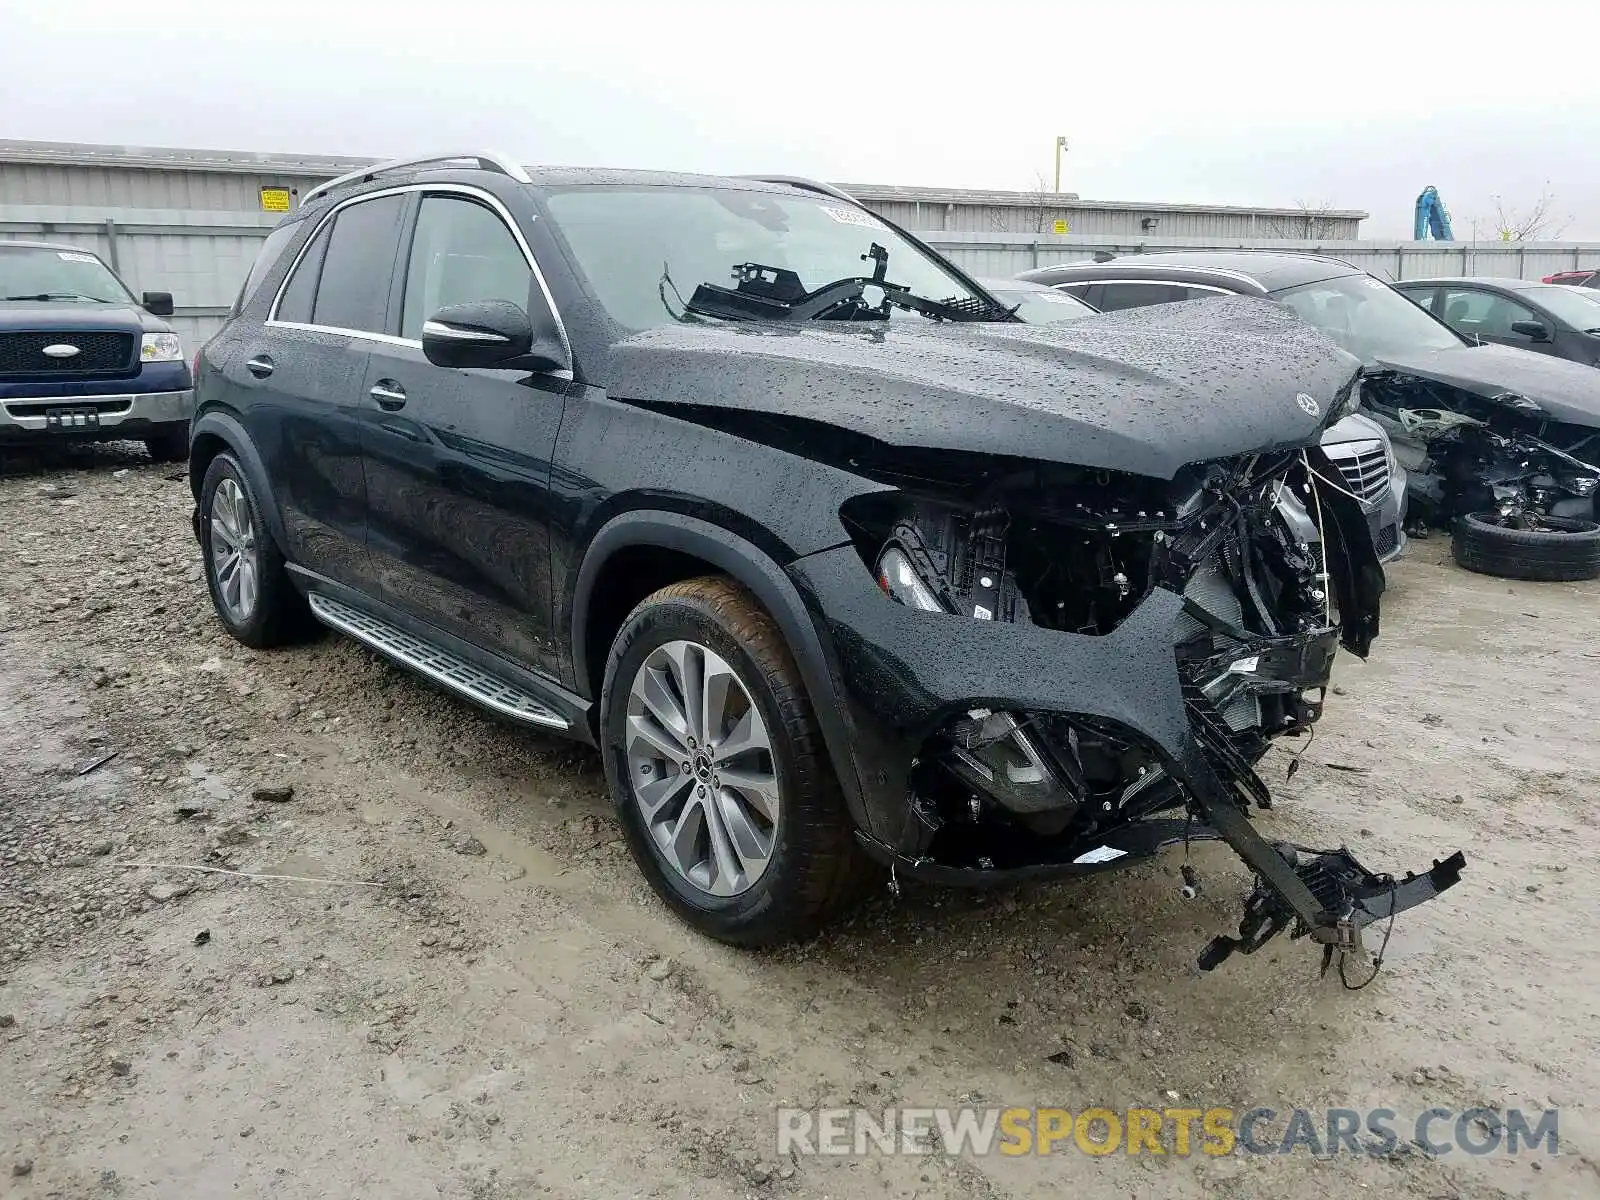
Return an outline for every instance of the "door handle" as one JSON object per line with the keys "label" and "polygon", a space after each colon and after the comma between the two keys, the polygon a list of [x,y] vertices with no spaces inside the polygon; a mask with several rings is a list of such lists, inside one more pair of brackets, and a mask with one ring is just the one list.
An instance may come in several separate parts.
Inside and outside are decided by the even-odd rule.
{"label": "door handle", "polygon": [[382,379],[369,390],[369,394],[385,411],[395,411],[403,407],[407,398],[403,387],[392,379]]}
{"label": "door handle", "polygon": [[276,367],[270,356],[263,354],[249,359],[245,364],[248,371],[257,378],[265,378],[271,375]]}

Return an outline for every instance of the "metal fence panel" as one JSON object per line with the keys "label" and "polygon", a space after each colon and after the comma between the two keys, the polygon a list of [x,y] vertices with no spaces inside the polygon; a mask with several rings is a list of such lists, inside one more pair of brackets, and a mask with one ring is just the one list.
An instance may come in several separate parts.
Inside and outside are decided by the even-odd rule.
{"label": "metal fence panel", "polygon": [[[192,348],[213,334],[220,326],[276,216],[254,211],[151,209],[70,205],[0,205],[0,238],[37,238],[90,248],[109,262],[134,291],[171,291],[178,309],[173,323]],[[1247,249],[1332,255],[1388,279],[1473,275],[1537,278],[1555,271],[1600,265],[1600,243],[1544,243],[1303,240],[1219,236],[1149,237],[1079,232],[1063,236],[1026,231],[936,230],[918,234],[969,272],[984,277],[1010,277],[1033,267],[1091,259],[1098,252],[1122,255],[1178,249]],[[913,226],[918,208],[927,214],[934,206],[907,204],[892,215]],[[1025,210],[1011,209],[1006,216],[1036,217]],[[1163,228],[1174,213],[1161,213]],[[1084,217],[1099,213],[1092,209],[1077,214]]]}

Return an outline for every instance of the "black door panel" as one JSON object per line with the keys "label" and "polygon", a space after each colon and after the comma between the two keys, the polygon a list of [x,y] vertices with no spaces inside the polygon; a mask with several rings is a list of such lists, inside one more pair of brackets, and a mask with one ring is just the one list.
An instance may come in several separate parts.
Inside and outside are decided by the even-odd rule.
{"label": "black door panel", "polygon": [[[222,399],[240,415],[263,460],[284,520],[287,558],[355,588],[373,585],[365,540],[367,496],[363,465],[363,447],[352,382],[366,370],[366,344],[350,337],[268,325],[239,338],[221,364]],[[262,361],[270,362],[270,370],[261,374]]]}
{"label": "black door panel", "polygon": [[418,349],[384,347],[374,350],[366,370],[364,393],[381,383],[402,388],[407,400],[398,411],[385,411],[371,398],[363,411],[369,515],[367,537],[384,600],[459,637],[533,668],[554,672],[557,660],[550,629],[550,455],[559,427],[566,383],[557,379],[519,378],[515,373],[453,371],[428,364]]}

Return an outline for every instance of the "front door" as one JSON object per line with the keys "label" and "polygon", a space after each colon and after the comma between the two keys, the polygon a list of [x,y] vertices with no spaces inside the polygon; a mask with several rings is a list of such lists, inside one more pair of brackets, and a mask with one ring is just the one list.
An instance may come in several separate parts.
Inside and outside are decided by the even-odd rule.
{"label": "front door", "polygon": [[530,311],[546,304],[522,245],[490,197],[458,191],[428,191],[420,199],[396,294],[398,341],[372,346],[361,385],[369,517],[368,542],[385,600],[400,609],[525,667],[553,674],[557,661],[552,638],[550,568],[550,460],[569,383],[561,377],[508,370],[443,368],[427,362],[419,346],[423,320],[448,304],[507,299]]}

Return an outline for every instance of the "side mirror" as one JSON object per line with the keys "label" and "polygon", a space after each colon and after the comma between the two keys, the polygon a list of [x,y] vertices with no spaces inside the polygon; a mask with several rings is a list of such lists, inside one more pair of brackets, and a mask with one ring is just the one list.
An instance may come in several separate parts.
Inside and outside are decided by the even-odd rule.
{"label": "side mirror", "polygon": [[172,294],[167,292],[153,292],[147,291],[142,294],[141,304],[144,309],[152,315],[159,317],[171,317],[174,312],[174,302]]}
{"label": "side mirror", "polygon": [[1543,323],[1536,321],[1517,321],[1512,323],[1511,332],[1528,337],[1533,342],[1547,342],[1551,340],[1549,331]]}
{"label": "side mirror", "polygon": [[526,311],[510,301],[491,300],[449,305],[425,320],[420,334],[425,357],[435,365],[460,368],[504,368],[547,371],[565,368],[569,365],[553,326],[546,330],[536,330]]}

